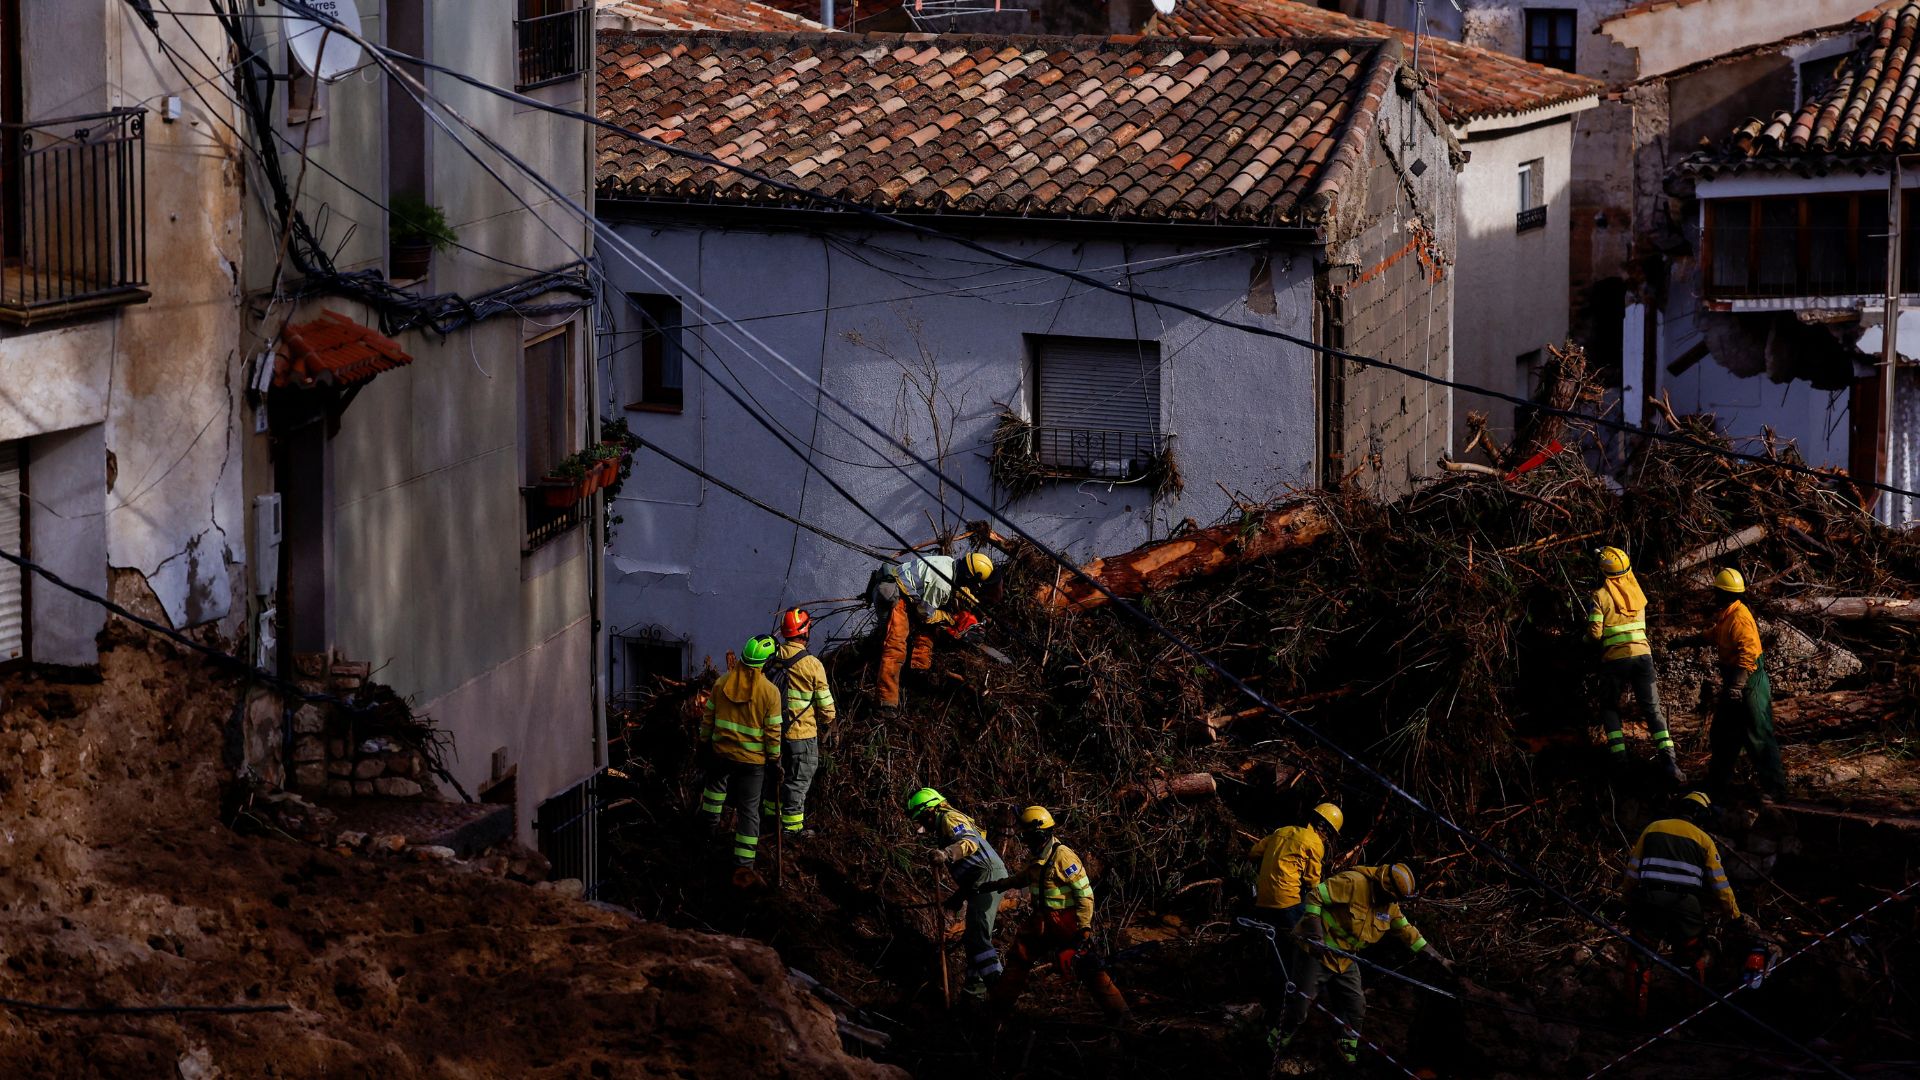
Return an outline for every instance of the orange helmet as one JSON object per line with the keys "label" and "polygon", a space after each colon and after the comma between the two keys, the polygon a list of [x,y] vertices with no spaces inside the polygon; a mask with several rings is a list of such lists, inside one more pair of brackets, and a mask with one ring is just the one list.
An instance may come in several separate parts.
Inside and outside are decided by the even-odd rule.
{"label": "orange helmet", "polygon": [[787,610],[782,616],[780,628],[782,636],[790,640],[807,636],[811,625],[811,617],[807,611],[795,608]]}

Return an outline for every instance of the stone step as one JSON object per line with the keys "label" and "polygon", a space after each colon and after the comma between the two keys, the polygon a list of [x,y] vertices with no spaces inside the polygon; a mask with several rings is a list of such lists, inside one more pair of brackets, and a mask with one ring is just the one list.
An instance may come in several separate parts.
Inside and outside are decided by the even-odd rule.
{"label": "stone step", "polygon": [[439,846],[452,849],[460,858],[470,858],[514,836],[513,807],[505,804],[369,799],[319,800],[337,816],[336,831],[365,832],[369,837],[394,834],[404,835],[410,847]]}

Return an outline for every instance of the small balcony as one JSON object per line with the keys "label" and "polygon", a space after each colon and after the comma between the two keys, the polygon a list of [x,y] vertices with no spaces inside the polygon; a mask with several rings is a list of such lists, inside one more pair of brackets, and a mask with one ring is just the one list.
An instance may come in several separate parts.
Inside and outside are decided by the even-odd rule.
{"label": "small balcony", "polygon": [[72,318],[149,299],[145,226],[146,152],[142,109],[117,109],[109,112],[0,126],[0,241],[4,241],[4,264],[0,268],[0,322],[23,326]]}
{"label": "small balcony", "polygon": [[1547,220],[1547,208],[1545,204],[1518,211],[1516,215],[1516,233],[1525,232],[1545,227]]}
{"label": "small balcony", "polygon": [[1105,429],[1035,426],[1030,432],[1032,454],[1041,467],[1058,476],[1087,478],[1115,482],[1137,481],[1150,476],[1166,456],[1168,436],[1158,433]]}
{"label": "small balcony", "polygon": [[592,13],[584,6],[577,6],[567,10],[516,20],[516,35],[518,63],[516,89],[523,91],[576,79],[585,73],[586,66],[588,21]]}
{"label": "small balcony", "polygon": [[586,520],[587,503],[583,500],[567,502],[563,505],[555,505],[547,487],[535,486],[521,489],[524,512],[525,529],[521,550],[526,555],[562,537]]}

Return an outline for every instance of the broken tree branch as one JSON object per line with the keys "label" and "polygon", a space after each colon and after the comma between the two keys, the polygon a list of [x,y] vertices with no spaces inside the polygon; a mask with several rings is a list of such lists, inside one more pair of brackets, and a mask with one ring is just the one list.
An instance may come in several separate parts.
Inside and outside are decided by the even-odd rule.
{"label": "broken tree branch", "polygon": [[1837,597],[1799,597],[1778,601],[1774,606],[1783,613],[1851,621],[1875,620],[1908,623],[1920,623],[1920,600],[1868,596]]}
{"label": "broken tree branch", "polygon": [[1750,526],[1726,538],[1704,545],[1684,554],[1666,568],[1673,572],[1683,571],[1742,549],[1765,538],[1769,532],[1768,527],[1763,524]]}

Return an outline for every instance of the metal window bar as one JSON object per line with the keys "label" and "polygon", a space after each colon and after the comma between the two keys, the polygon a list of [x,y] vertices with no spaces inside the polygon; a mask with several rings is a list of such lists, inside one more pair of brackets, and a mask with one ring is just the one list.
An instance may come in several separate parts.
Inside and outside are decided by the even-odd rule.
{"label": "metal window bar", "polygon": [[601,888],[600,839],[602,803],[599,790],[603,772],[595,773],[573,787],[541,803],[536,809],[535,829],[540,852],[550,861],[552,880],[578,879],[583,882],[585,899],[597,899]]}
{"label": "metal window bar", "polygon": [[1518,211],[1516,215],[1516,232],[1523,232],[1544,227],[1547,219],[1547,209],[1546,205],[1542,205]]}
{"label": "metal window bar", "polygon": [[561,508],[550,507],[546,501],[546,488],[536,486],[522,489],[526,526],[522,549],[522,554],[527,554],[557,539],[585,521],[585,500],[578,501]]}
{"label": "metal window bar", "polygon": [[1030,430],[1032,452],[1043,467],[1065,476],[1078,476],[1120,482],[1136,480],[1148,475],[1154,465],[1166,452],[1168,436],[1160,433],[1105,429],[1036,426]]}
{"label": "metal window bar", "polygon": [[585,72],[587,8],[583,6],[559,12],[515,21],[518,53],[518,76],[516,90],[523,91],[576,78]]}
{"label": "metal window bar", "polygon": [[0,277],[0,307],[16,318],[124,294],[128,300],[143,298],[148,279],[145,209],[146,165],[143,109],[118,109],[107,112],[0,126],[14,170],[4,196],[13,203],[9,217],[20,233],[6,247],[15,254]]}

